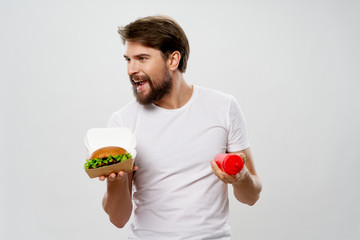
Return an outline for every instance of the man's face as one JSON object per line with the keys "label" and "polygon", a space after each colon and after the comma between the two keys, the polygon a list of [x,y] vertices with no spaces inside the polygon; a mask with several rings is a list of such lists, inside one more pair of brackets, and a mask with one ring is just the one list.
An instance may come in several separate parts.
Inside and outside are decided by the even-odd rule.
{"label": "man's face", "polygon": [[141,104],[147,104],[154,103],[171,91],[172,86],[171,75],[162,54],[159,50],[145,46],[136,42],[126,42],[125,47],[125,52],[124,57],[128,63],[127,68],[129,77],[133,87],[133,93],[137,100]]}

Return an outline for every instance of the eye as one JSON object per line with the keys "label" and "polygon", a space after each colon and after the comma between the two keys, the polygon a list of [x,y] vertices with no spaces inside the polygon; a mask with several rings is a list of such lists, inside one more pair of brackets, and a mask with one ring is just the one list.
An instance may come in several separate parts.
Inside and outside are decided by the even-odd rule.
{"label": "eye", "polygon": [[130,62],[130,58],[124,57],[124,60],[129,63]]}
{"label": "eye", "polygon": [[144,61],[148,59],[145,57],[139,57],[140,62],[141,61]]}

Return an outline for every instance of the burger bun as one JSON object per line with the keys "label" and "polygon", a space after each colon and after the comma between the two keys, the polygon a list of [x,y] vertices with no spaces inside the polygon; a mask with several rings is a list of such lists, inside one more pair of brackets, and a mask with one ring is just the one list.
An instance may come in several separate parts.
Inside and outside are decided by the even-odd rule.
{"label": "burger bun", "polygon": [[111,156],[122,155],[126,154],[128,152],[123,148],[115,146],[106,146],[108,147],[103,147],[99,149],[98,149],[91,154],[90,159],[99,158],[99,159],[104,158],[106,158],[111,155]]}

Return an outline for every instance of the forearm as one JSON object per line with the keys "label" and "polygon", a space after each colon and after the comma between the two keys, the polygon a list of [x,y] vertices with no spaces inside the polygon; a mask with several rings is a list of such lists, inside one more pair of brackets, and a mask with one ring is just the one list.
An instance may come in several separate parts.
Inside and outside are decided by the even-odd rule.
{"label": "forearm", "polygon": [[259,198],[260,197],[260,193],[262,189],[262,184],[260,178],[256,175],[252,175],[247,169],[243,169],[246,171],[244,176],[242,180],[238,182],[231,184],[233,185],[234,195],[237,200],[243,203],[247,204],[251,206],[255,204]]}
{"label": "forearm", "polygon": [[110,221],[117,227],[122,228],[126,224],[130,217],[132,212],[132,206],[131,193],[128,186],[128,181],[129,180],[125,179],[121,181],[111,181],[113,182],[107,181],[107,190],[104,196],[103,201],[103,207],[105,211],[109,216]]}

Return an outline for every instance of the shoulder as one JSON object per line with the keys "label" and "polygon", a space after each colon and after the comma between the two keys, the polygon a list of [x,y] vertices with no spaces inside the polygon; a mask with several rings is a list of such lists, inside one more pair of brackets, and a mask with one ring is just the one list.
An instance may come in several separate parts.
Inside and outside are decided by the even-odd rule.
{"label": "shoulder", "polygon": [[198,96],[201,101],[210,101],[212,104],[221,105],[219,104],[224,105],[230,106],[232,103],[236,103],[236,99],[230,94],[217,90],[199,86],[195,86],[198,92]]}
{"label": "shoulder", "polygon": [[135,100],[133,100],[131,101],[122,107],[118,110],[112,113],[114,114],[111,115],[115,116],[119,116],[130,115],[134,113],[139,110],[140,104]]}
{"label": "shoulder", "polygon": [[198,89],[199,95],[203,96],[207,96],[217,98],[229,99],[234,97],[230,94],[217,90],[204,87],[200,86],[194,86]]}
{"label": "shoulder", "polygon": [[140,106],[140,105],[135,99],[131,101],[122,107],[118,110],[113,113],[116,114],[125,114],[130,113],[136,111],[137,111],[137,110]]}
{"label": "shoulder", "polygon": [[140,107],[140,105],[136,100],[132,100],[132,101],[128,103],[118,110],[112,113],[108,122],[108,126],[113,127],[118,127],[126,125],[127,122],[131,121],[131,119],[134,119]]}

